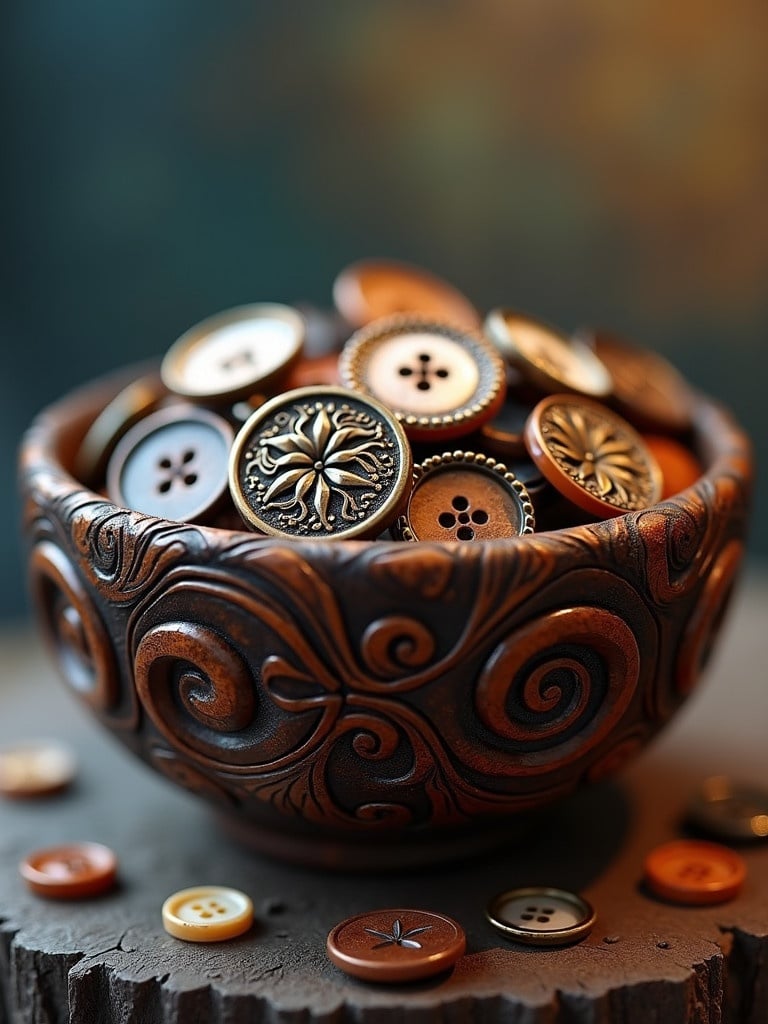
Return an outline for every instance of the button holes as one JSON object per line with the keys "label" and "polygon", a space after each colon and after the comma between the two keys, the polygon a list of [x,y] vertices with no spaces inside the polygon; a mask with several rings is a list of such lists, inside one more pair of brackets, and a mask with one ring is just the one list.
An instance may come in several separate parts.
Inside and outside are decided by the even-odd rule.
{"label": "button holes", "polygon": [[202,910],[203,908],[201,904],[197,903],[192,905],[191,909],[198,911]]}
{"label": "button holes", "polygon": [[188,450],[183,453],[182,460],[183,465],[192,461],[195,457],[195,450]]}
{"label": "button holes", "polygon": [[198,475],[195,473],[189,473],[184,476],[184,482],[187,486],[191,486],[195,484],[198,479]]}
{"label": "button holes", "polygon": [[165,494],[169,492],[172,485],[172,480],[167,479],[160,482],[157,489],[160,493]]}
{"label": "button holes", "polygon": [[209,919],[213,916],[211,912],[206,910],[204,910],[200,912],[200,917],[205,919]]}
{"label": "button holes", "polygon": [[431,386],[430,382],[428,380],[422,379],[416,385],[419,390],[423,391],[430,390]]}
{"label": "button holes", "polygon": [[406,366],[399,367],[399,374],[404,377],[407,377],[412,375],[414,371],[410,367]]}
{"label": "button holes", "polygon": [[525,921],[530,921],[534,920],[534,915],[530,913],[523,913],[525,914],[521,914],[521,919]]}
{"label": "button holes", "polygon": [[170,469],[172,465],[171,459],[167,457],[162,457],[158,462],[158,467],[165,469]]}
{"label": "button holes", "polygon": [[457,531],[456,535],[459,540],[473,540],[475,536],[475,531],[471,527],[467,526],[460,526]]}
{"label": "button holes", "polygon": [[459,523],[464,524],[468,524],[470,521],[469,513],[463,512],[459,514],[458,519]]}
{"label": "button holes", "polygon": [[458,511],[464,511],[468,509],[470,502],[464,495],[456,495],[452,500],[452,507]]}
{"label": "button holes", "polygon": [[447,378],[449,375],[449,370],[445,368],[440,368],[435,371],[436,377],[443,379]]}
{"label": "button holes", "polygon": [[537,922],[543,923],[547,923],[550,921],[550,917],[548,916],[541,915],[536,917]]}
{"label": "button holes", "polygon": [[223,907],[218,907],[217,909],[217,913],[221,915],[226,913],[226,909]]}
{"label": "button holes", "polygon": [[471,518],[474,523],[480,525],[486,524],[489,520],[489,515],[483,508],[472,511]]}
{"label": "button holes", "polygon": [[456,518],[451,512],[442,512],[438,517],[438,521],[441,526],[446,529],[450,529],[454,527],[456,523]]}
{"label": "button holes", "polygon": [[536,906],[530,906],[526,907],[526,912],[533,914],[534,914],[538,911],[538,907]]}
{"label": "button holes", "polygon": [[419,354],[418,358],[421,363],[425,364],[429,363],[431,359],[430,355],[426,353],[421,353],[423,354]]}

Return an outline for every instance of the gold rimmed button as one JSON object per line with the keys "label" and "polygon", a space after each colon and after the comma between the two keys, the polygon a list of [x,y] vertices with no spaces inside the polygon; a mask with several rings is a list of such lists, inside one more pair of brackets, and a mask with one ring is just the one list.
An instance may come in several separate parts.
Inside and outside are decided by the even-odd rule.
{"label": "gold rimmed button", "polygon": [[534,946],[557,946],[575,943],[586,937],[593,928],[596,918],[595,912],[589,902],[578,895],[562,889],[544,886],[532,886],[514,889],[500,894],[493,899],[487,908],[486,915],[490,923],[506,937],[523,944]]}
{"label": "gold rimmed button", "polygon": [[367,259],[350,264],[336,278],[333,288],[334,301],[337,309],[352,327],[362,327],[378,319],[398,314],[409,314],[442,321],[473,330],[479,329],[481,320],[480,315],[469,300],[452,285],[424,269],[398,261],[379,259]]}
{"label": "gold rimmed button", "polygon": [[432,457],[414,467],[414,484],[405,513],[397,523],[396,532],[402,539],[410,541],[467,541],[509,538],[532,533],[534,526],[533,507],[524,485],[502,464],[482,454],[459,451]]}
{"label": "gold rimmed button", "polygon": [[570,337],[544,322],[508,309],[499,308],[491,311],[486,318],[484,326],[485,333],[512,367],[518,370],[523,378],[542,391],[551,393],[570,392],[602,399],[611,393],[613,384],[609,371],[590,347],[579,339]]}
{"label": "gold rimmed button", "polygon": [[355,334],[344,347],[339,366],[341,379],[347,387],[371,395],[392,410],[413,441],[443,441],[472,432],[494,416],[503,403],[506,391],[505,365],[491,345],[479,335],[427,320],[397,317],[384,321],[379,321]]}
{"label": "gold rimmed button", "polygon": [[329,538],[376,537],[392,523],[401,512],[410,487],[412,459],[406,436],[394,416],[376,400],[339,387],[301,388],[273,398],[253,414],[236,436],[229,462],[230,491],[241,518],[251,527],[266,534],[297,538]]}
{"label": "gold rimmed button", "polygon": [[657,462],[637,432],[620,416],[601,404],[575,395],[564,394],[547,397],[537,404],[527,422],[524,436],[530,455],[544,476],[571,503],[597,518],[606,518],[645,508],[659,501],[662,489],[662,474]]}
{"label": "gold rimmed button", "polygon": [[170,391],[187,398],[202,401],[231,402],[271,388],[287,373],[301,355],[305,334],[305,321],[298,311],[286,305],[264,303],[237,307],[207,318],[184,333],[167,352],[161,366],[162,379]]}

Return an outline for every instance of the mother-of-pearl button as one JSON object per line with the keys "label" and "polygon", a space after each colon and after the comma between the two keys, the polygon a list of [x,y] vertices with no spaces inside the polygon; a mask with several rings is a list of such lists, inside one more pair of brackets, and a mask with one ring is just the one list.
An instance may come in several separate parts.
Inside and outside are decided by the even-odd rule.
{"label": "mother-of-pearl button", "polygon": [[590,904],[581,897],[568,891],[549,887],[525,887],[502,893],[493,899],[487,909],[486,914],[491,924],[508,937],[526,945],[547,946],[565,945],[578,941],[588,935],[594,925],[595,913]]}
{"label": "mother-of-pearl button", "polygon": [[165,930],[176,938],[197,942],[215,942],[239,936],[249,929],[253,922],[253,905],[251,899],[241,891],[232,888],[219,886],[202,886],[180,890],[165,900],[162,909],[162,919]]}

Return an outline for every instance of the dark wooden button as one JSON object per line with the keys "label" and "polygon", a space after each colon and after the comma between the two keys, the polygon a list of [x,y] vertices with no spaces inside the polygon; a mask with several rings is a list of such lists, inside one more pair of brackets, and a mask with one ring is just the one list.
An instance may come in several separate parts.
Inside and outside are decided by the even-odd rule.
{"label": "dark wooden button", "polygon": [[505,367],[490,343],[478,335],[433,322],[408,318],[393,318],[375,323],[354,335],[346,344],[341,356],[339,367],[342,380],[347,387],[373,396],[393,411],[413,441],[443,441],[470,433],[495,415],[503,403],[506,391]]}
{"label": "dark wooden button", "polygon": [[74,753],[67,747],[52,741],[32,741],[3,748],[0,752],[0,794],[7,797],[28,798],[48,796],[65,790],[74,779],[77,768]]}
{"label": "dark wooden button", "polygon": [[545,477],[568,500],[591,515],[604,518],[645,508],[660,500],[663,477],[659,466],[640,436],[622,417],[602,405],[579,396],[565,394],[547,397],[537,404],[526,424],[525,439],[530,455]]}
{"label": "dark wooden button", "polygon": [[768,841],[768,790],[756,786],[734,781],[724,776],[714,776],[706,780],[690,802],[687,817],[691,824],[721,839],[738,841],[751,840]]}
{"label": "dark wooden button", "polygon": [[195,406],[179,405],[157,411],[139,422],[121,439],[110,460],[107,472],[107,489],[110,499],[121,506],[151,515],[183,522],[198,522],[212,513],[227,492],[229,451],[235,434],[228,423],[217,415]]}
{"label": "dark wooden button", "polygon": [[589,344],[610,373],[613,381],[613,401],[623,416],[642,430],[682,432],[690,428],[693,403],[692,390],[677,370],[659,354],[634,345],[609,331],[592,329],[581,329],[576,336]]}
{"label": "dark wooden button", "polygon": [[411,485],[412,456],[405,434],[394,416],[376,400],[336,387],[298,388],[270,400],[245,423],[236,437],[230,460],[230,491],[239,513],[248,525],[266,534],[289,537],[322,538],[377,537],[401,512]]}
{"label": "dark wooden button", "polygon": [[486,911],[488,919],[493,926],[507,937],[523,944],[535,946],[559,946],[575,943],[586,937],[593,928],[596,918],[593,908],[585,899],[568,891],[553,887],[536,886],[519,888],[502,893],[493,899]]}
{"label": "dark wooden button", "polygon": [[746,877],[746,867],[743,860],[737,853],[719,844],[695,840],[676,840],[657,847],[647,857],[645,863],[645,880],[651,890],[663,898],[676,903],[696,905],[708,905],[727,901],[738,895]]}
{"label": "dark wooden button", "polygon": [[184,397],[201,401],[232,402],[260,391],[268,391],[280,381],[301,355],[305,334],[305,324],[302,316],[292,307],[266,303],[237,307],[207,318],[183,334],[168,351],[162,362],[161,375],[168,389]]}
{"label": "dark wooden button", "polygon": [[664,435],[652,435],[645,433],[643,437],[643,441],[659,465],[662,475],[662,484],[661,499],[663,500],[679,493],[695,483],[702,475],[703,470],[693,453],[678,440]]}
{"label": "dark wooden button", "polygon": [[333,288],[334,301],[339,312],[354,327],[361,327],[378,319],[398,314],[413,314],[472,330],[479,328],[481,320],[480,315],[469,300],[454,287],[430,272],[415,266],[392,260],[361,260],[347,267],[336,278]]}
{"label": "dark wooden button", "polygon": [[487,315],[484,325],[485,332],[512,367],[518,370],[524,379],[543,391],[551,393],[570,392],[603,399],[612,392],[612,381],[610,373],[591,348],[581,340],[570,337],[547,323],[508,309],[494,309]]}
{"label": "dark wooden button", "polygon": [[117,862],[114,852],[104,845],[90,842],[68,844],[35,851],[24,858],[18,868],[28,887],[38,894],[55,899],[77,899],[96,895],[112,888],[116,880]]}
{"label": "dark wooden button", "polygon": [[397,525],[397,533],[402,539],[412,541],[465,541],[510,538],[533,532],[534,522],[533,507],[525,487],[504,465],[482,454],[457,451],[430,458],[414,467],[414,484],[405,513]]}
{"label": "dark wooden button", "polygon": [[328,935],[326,947],[329,958],[335,965],[352,976],[371,981],[395,983],[407,982],[441,973],[450,969],[464,953],[466,946],[465,933],[458,923],[445,915],[413,909],[386,909],[357,915],[340,923]]}

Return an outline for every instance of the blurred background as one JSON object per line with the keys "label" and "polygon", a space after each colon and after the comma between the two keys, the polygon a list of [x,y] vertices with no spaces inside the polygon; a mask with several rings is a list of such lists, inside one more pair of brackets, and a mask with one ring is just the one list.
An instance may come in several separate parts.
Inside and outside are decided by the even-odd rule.
{"label": "blurred background", "polygon": [[[664,353],[694,382],[725,401],[751,433],[761,462],[767,455],[766,340],[768,329],[768,6],[762,1],[616,0],[421,0],[211,4],[192,0],[75,0],[69,3],[15,1],[0,13],[0,225],[3,265],[0,280],[0,469],[8,487],[0,508],[0,617],[22,616],[25,603],[14,480],[16,451],[23,430],[42,406],[80,382],[125,363],[162,353],[182,330],[209,313],[246,301],[303,299],[329,306],[332,278],[345,263],[363,256],[393,256],[425,265],[459,286],[482,308],[505,302],[571,328],[588,322],[610,326]],[[768,555],[768,493],[760,480],[750,550],[753,563]]]}

